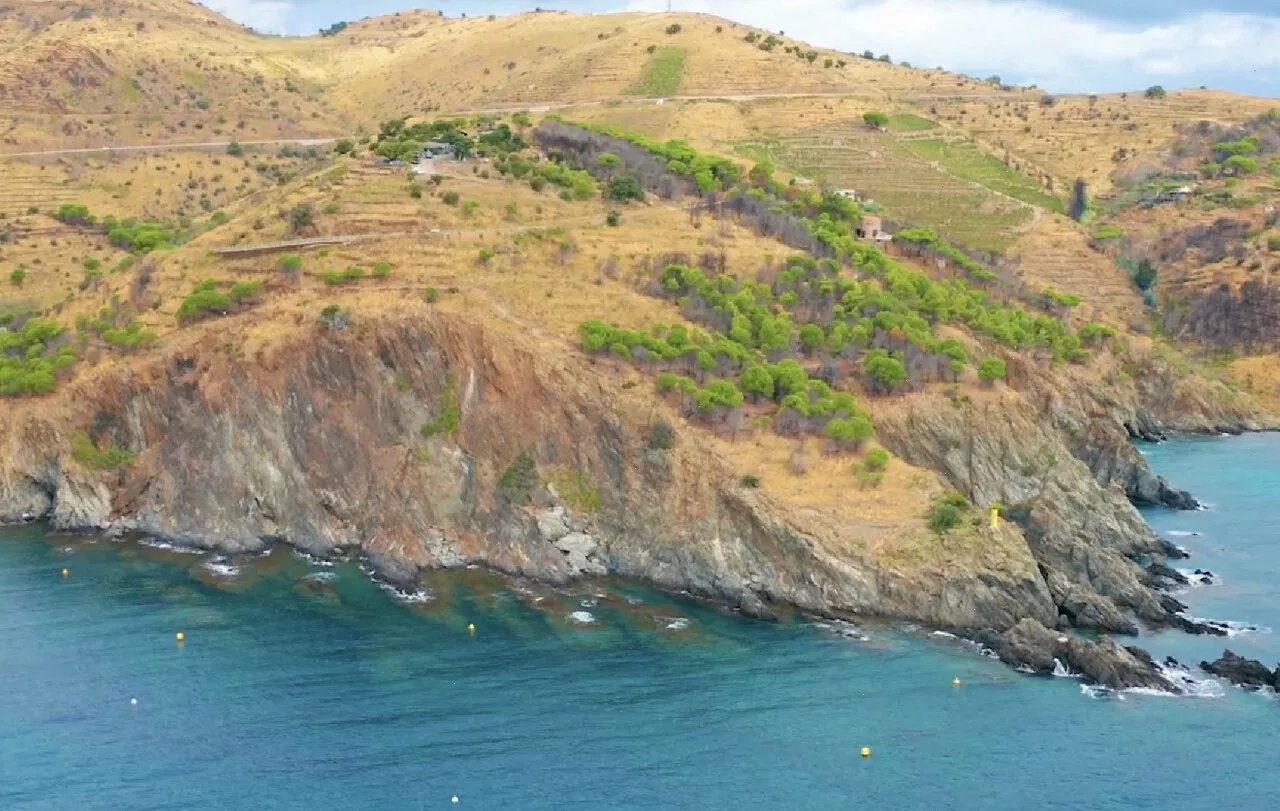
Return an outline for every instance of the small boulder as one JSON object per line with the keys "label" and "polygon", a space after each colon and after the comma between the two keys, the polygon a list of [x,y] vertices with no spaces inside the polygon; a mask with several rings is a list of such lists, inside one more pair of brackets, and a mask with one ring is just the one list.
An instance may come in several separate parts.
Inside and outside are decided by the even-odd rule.
{"label": "small boulder", "polygon": [[545,540],[554,543],[570,532],[565,510],[561,505],[550,509],[539,512],[536,517],[539,532]]}

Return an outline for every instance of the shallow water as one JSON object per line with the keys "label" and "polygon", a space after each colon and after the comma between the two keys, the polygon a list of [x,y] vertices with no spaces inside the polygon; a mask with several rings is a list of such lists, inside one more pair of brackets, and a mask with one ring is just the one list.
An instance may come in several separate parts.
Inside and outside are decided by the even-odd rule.
{"label": "shallow water", "polygon": [[[534,809],[1189,809],[1215,805],[1262,809],[1280,801],[1275,739],[1280,701],[1207,682],[1199,699],[1084,691],[1075,679],[1024,677],[944,636],[871,626],[858,635],[806,622],[758,623],[625,584],[590,584],[569,595],[472,571],[438,576],[410,602],[369,582],[352,562],[327,567],[281,550],[255,561],[233,561],[102,541],[47,537],[36,527],[5,531],[0,547],[0,808],[5,809]],[[1180,543],[1195,554],[1180,567],[1211,569],[1222,584],[1189,589],[1182,598],[1196,615],[1280,628],[1280,535],[1272,518],[1280,509],[1280,435],[1182,441],[1143,447],[1156,469],[1215,507],[1198,513],[1149,512],[1148,521]],[[1231,648],[1270,663],[1280,660],[1275,633],[1248,633],[1224,641],[1163,632],[1140,640],[1154,652],[1193,662]]]}

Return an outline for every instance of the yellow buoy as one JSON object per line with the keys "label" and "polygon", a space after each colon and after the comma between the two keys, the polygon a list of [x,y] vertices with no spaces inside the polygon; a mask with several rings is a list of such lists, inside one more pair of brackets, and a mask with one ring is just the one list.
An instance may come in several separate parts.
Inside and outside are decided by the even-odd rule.
{"label": "yellow buoy", "polygon": [[860,757],[866,758],[870,756],[871,752],[870,747],[864,746],[860,749]]}
{"label": "yellow buoy", "polygon": [[176,635],[176,639],[179,643],[180,642],[184,641],[185,637],[183,632],[177,632]]}
{"label": "yellow buoy", "polygon": [[955,677],[954,679],[953,677],[952,683],[954,686],[958,686],[961,684],[961,680],[959,677]]}
{"label": "yellow buoy", "polygon": [[66,578],[69,574],[69,569],[67,568],[62,568],[61,571],[61,576]]}
{"label": "yellow buoy", "polygon": [[454,805],[455,804],[459,803],[459,797],[455,795],[451,797],[451,801]]}
{"label": "yellow buoy", "polygon": [[468,631],[470,635],[474,635],[475,633],[475,626],[473,623],[469,623],[468,626]]}

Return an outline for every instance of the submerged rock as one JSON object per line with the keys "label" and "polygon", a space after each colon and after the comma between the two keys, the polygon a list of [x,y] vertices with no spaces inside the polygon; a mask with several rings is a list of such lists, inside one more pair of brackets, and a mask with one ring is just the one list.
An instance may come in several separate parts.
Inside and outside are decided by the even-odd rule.
{"label": "submerged rock", "polygon": [[1227,649],[1219,659],[1213,662],[1202,661],[1200,665],[1202,669],[1214,675],[1224,678],[1233,683],[1248,689],[1257,689],[1265,687],[1280,689],[1280,666],[1273,672],[1258,660],[1244,658]]}
{"label": "submerged rock", "polygon": [[1120,646],[1107,636],[1091,641],[1059,631],[1051,630],[1031,619],[1025,619],[1003,634],[986,633],[977,636],[977,640],[994,650],[1001,660],[1012,666],[1028,669],[1037,674],[1050,675],[1061,672],[1060,666],[1088,681],[1113,689],[1146,688],[1180,694],[1180,689],[1165,678],[1147,652],[1141,648]]}

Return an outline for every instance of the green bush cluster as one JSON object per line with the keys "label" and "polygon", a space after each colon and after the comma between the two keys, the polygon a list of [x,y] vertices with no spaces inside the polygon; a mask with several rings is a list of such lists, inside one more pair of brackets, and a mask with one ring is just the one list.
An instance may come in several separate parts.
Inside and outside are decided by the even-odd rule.
{"label": "green bush cluster", "polygon": [[1082,301],[1082,297],[1077,294],[1063,292],[1051,287],[1046,287],[1041,292],[1041,304],[1047,309],[1056,305],[1064,307],[1074,307],[1079,305]]}
{"label": "green bush cluster", "polygon": [[970,257],[962,251],[941,239],[934,229],[922,227],[904,229],[895,234],[893,238],[896,242],[911,244],[921,249],[926,249],[953,262],[964,271],[969,278],[981,282],[990,282],[998,280],[997,274]]}
{"label": "green bush cluster", "polygon": [[1100,241],[1119,238],[1124,236],[1124,230],[1113,224],[1100,224],[1091,234],[1092,239]]}
{"label": "green bush cluster", "polygon": [[73,364],[77,358],[69,345],[63,344],[55,348],[53,344],[63,331],[55,321],[42,319],[29,319],[19,328],[0,332],[0,395],[38,394],[52,391],[56,384],[55,376],[58,371]]}
{"label": "green bush cluster", "polygon": [[560,163],[552,162],[546,162],[537,165],[534,170],[534,178],[543,180],[569,192],[573,199],[581,201],[587,200],[596,194],[597,189],[595,181],[591,174],[585,170],[575,169]]}
{"label": "green bush cluster", "polygon": [[185,229],[176,224],[160,220],[129,218],[121,220],[111,215],[102,219],[102,226],[109,240],[114,246],[140,254],[145,254],[157,249],[171,247],[181,243],[186,238]]}
{"label": "green bush cluster", "polygon": [[136,454],[112,442],[108,443],[106,447],[100,448],[85,432],[77,432],[72,437],[72,455],[75,460],[87,468],[98,470],[114,469],[128,465],[134,460]]}
{"label": "green bush cluster", "polygon": [[102,330],[100,336],[104,342],[111,346],[123,349],[131,349],[153,343],[159,338],[155,332],[142,329],[142,323],[135,319],[130,319],[123,328],[112,327]]}
{"label": "green bush cluster", "polygon": [[727,190],[741,181],[741,170],[734,161],[701,153],[683,140],[656,141],[634,132],[624,131],[608,125],[574,122],[576,126],[626,141],[647,151],[665,160],[667,168],[675,174],[691,178],[701,194],[718,189]]}
{"label": "green bush cluster", "polygon": [[229,294],[217,289],[217,282],[211,279],[200,282],[184,300],[177,312],[177,317],[180,321],[215,313],[226,314],[232,305],[232,298]]}

